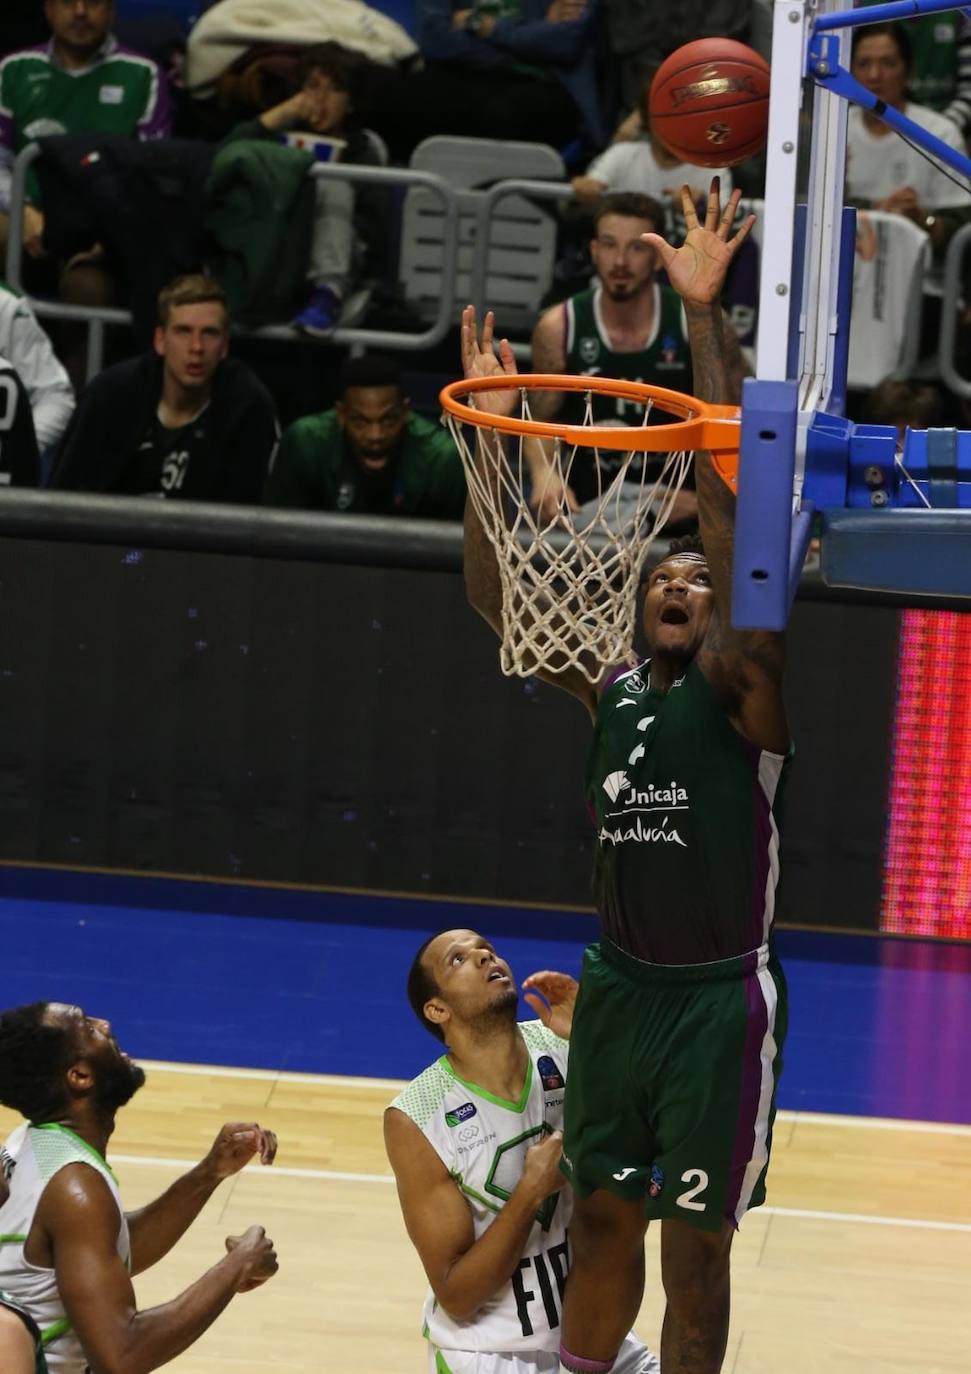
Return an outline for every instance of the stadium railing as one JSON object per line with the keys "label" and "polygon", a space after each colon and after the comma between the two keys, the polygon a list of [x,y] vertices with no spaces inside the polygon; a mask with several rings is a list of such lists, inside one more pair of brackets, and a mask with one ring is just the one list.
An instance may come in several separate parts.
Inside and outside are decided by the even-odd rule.
{"label": "stadium railing", "polygon": [[[415,352],[431,348],[446,336],[456,317],[454,290],[458,244],[458,216],[456,192],[439,176],[409,169],[335,164],[315,164],[310,175],[392,187],[420,187],[440,198],[445,224],[442,246],[442,289],[434,317],[426,328],[412,332],[355,326],[334,328],[324,342],[351,347],[364,347]],[[83,322],[88,330],[87,380],[101,370],[104,353],[104,331],[107,326],[131,325],[131,311],[114,307],[85,307],[31,295],[23,286],[22,258],[23,252],[22,221],[27,173],[42,151],[37,143],[30,143],[15,159],[11,190],[10,221],[6,263],[6,279],[13,288],[24,293],[38,317]],[[273,324],[252,328],[239,328],[236,332],[245,336],[288,342],[308,342],[307,338],[287,324]]]}

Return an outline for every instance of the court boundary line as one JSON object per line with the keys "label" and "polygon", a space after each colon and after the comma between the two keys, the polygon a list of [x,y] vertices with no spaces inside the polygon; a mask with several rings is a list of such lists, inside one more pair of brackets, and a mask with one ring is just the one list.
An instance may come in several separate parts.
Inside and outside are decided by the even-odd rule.
{"label": "court boundary line", "polygon": [[[765,1215],[784,1217],[793,1219],[852,1224],[892,1226],[908,1229],[923,1229],[971,1234],[971,1222],[952,1222],[921,1218],[904,1218],[780,1207],[766,1205],[754,1210]],[[393,1185],[395,1181],[393,1174],[371,1174],[274,1165],[270,1168],[251,1166],[244,1168],[237,1177],[247,1175],[269,1178],[273,1177],[344,1183]],[[194,1161],[174,1158],[116,1154],[112,1154],[111,1163],[116,1166],[192,1168]]]}
{"label": "court boundary line", "polygon": [[[215,1076],[255,1081],[364,1090],[373,1089],[397,1092],[407,1086],[407,1080],[305,1073],[202,1065],[138,1059],[138,1063],[147,1071],[210,1077]],[[854,1129],[904,1130],[920,1133],[971,1137],[971,1125],[917,1120],[818,1113],[785,1108],[777,1113],[776,1122],[813,1125],[844,1126]]]}

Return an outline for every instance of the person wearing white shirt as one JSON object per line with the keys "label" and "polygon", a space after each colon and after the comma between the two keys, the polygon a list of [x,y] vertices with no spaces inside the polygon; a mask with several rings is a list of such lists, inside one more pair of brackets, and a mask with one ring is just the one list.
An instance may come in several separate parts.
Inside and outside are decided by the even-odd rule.
{"label": "person wearing white shirt", "polygon": [[[923,228],[930,229],[934,210],[944,206],[967,203],[968,182],[954,171],[945,172],[870,111],[853,104],[848,113],[846,199],[867,207],[904,215]],[[855,31],[850,73],[887,106],[896,109],[958,151],[965,151],[956,126],[942,114],[906,100],[911,61],[910,42],[903,25],[896,23],[867,25]]]}
{"label": "person wearing white shirt", "polygon": [[50,340],[38,322],[27,300],[0,281],[0,354],[11,363],[23,383],[29,398],[42,469],[46,473],[57,444],[67,427],[75,408],[75,397],[67,373],[55,354]]}
{"label": "person wearing white shirt", "polygon": [[668,203],[679,197],[682,185],[689,184],[696,200],[704,196],[713,174],[720,175],[723,196],[730,196],[733,186],[731,172],[726,168],[717,171],[681,162],[677,156],[668,151],[648,126],[646,113],[642,116],[643,134],[638,139],[614,142],[592,162],[583,176],[575,177],[572,182],[577,199],[583,204],[593,204],[606,194],[620,192],[637,192]]}

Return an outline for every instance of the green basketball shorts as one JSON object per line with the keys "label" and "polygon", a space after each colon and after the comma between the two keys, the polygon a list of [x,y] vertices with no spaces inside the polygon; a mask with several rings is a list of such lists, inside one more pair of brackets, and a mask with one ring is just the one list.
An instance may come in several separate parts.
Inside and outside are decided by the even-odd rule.
{"label": "green basketball shorts", "polygon": [[580,1198],[602,1187],[628,1200],[644,1199],[648,1219],[675,1218],[715,1232],[727,1218],[736,1227],[747,1209],[764,1203],[777,1085],[787,1021],[786,985],[780,966],[766,947],[739,958],[699,965],[669,966],[644,963],[604,939],[587,948],[571,1038],[565,1108],[563,1170]]}

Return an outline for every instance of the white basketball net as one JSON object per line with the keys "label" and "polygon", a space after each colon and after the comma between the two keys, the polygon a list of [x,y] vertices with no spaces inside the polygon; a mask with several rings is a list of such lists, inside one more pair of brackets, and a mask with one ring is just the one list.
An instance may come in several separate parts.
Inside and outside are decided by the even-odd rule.
{"label": "white basketball net", "polygon": [[[559,439],[541,441],[555,478],[556,507],[540,519],[526,497],[532,480],[525,454],[526,444],[541,442],[523,435],[504,435],[485,423],[471,427],[449,412],[443,417],[462,456],[471,502],[496,553],[502,591],[501,668],[506,675],[528,677],[542,670],[556,674],[574,666],[594,685],[606,666],[635,660],[633,649],[638,587],[645,555],[669,518],[690,467],[692,454],[597,449],[591,393],[587,393],[583,425],[590,428],[591,447],[573,446]],[[594,464],[597,493],[577,514],[570,510],[565,491],[575,466]],[[531,420],[528,389],[520,388],[522,419]],[[653,403],[645,406],[644,424]]]}

